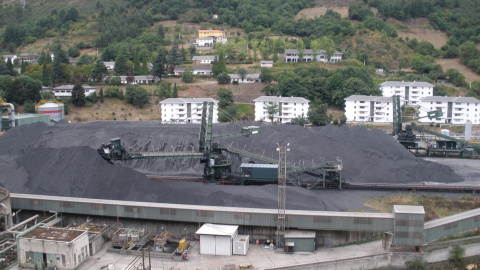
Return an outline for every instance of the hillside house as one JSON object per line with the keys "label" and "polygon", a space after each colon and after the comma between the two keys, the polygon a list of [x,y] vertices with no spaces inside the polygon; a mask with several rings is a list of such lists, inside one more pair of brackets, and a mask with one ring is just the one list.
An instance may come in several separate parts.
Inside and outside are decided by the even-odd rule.
{"label": "hillside house", "polygon": [[163,123],[177,123],[181,124],[190,123],[201,123],[202,116],[203,102],[212,102],[215,104],[213,112],[213,123],[218,123],[218,105],[217,107],[218,101],[210,98],[169,98],[160,102],[161,106],[161,110],[162,120]]}
{"label": "hillside house", "polygon": [[[153,75],[139,75],[137,76],[119,76],[122,84],[153,84],[155,81],[155,79]],[[129,83],[128,79],[129,77],[133,80]]]}
{"label": "hillside house", "polygon": [[260,61],[260,66],[263,67],[272,68],[273,66],[273,61],[269,60],[262,60],[264,61]]}
{"label": "hillside house", "polygon": [[271,120],[269,115],[267,111],[267,107],[274,104],[278,106],[278,112],[273,117],[273,122],[286,123],[290,123],[294,118],[299,117],[303,117],[307,118],[309,109],[309,100],[301,97],[286,97],[266,96],[262,96],[253,100],[255,104],[255,121],[261,121],[270,122]]}
{"label": "hillside house", "polygon": [[194,56],[193,55],[192,60],[194,63],[195,64],[211,64],[216,60],[216,56]]}
{"label": "hillside house", "polygon": [[[58,99],[71,98],[74,85],[62,85],[64,86],[60,86],[53,88],[52,93],[54,97],[54,98]],[[96,92],[96,88],[91,86],[85,85],[83,85],[85,96],[88,96]]]}
{"label": "hillside house", "polygon": [[226,35],[225,31],[221,30],[214,30],[211,29],[207,30],[198,30],[198,36],[199,38],[208,37],[226,37]]}
{"label": "hillside house", "polygon": [[[193,65],[192,70],[193,75],[212,75],[212,66],[194,66]],[[185,72],[186,68],[187,67],[175,67],[174,72],[175,75],[180,76]]]}
{"label": "hillside house", "polygon": [[14,62],[17,58],[17,55],[2,55],[3,60],[6,62],[8,61],[9,58],[13,64]]}
{"label": "hillside house", "polygon": [[106,67],[109,72],[114,70],[115,64],[115,62],[103,62],[103,63]]}
{"label": "hillside house", "polygon": [[230,76],[231,80],[231,82],[233,82],[235,81],[239,83],[254,83],[261,82],[260,78],[260,74],[246,74],[243,80],[239,74],[227,74]]}
{"label": "hillside house", "polygon": [[[309,62],[315,60],[319,62],[326,62],[324,63],[331,62],[337,62],[342,60],[342,58],[343,54],[337,51],[336,51],[331,55],[330,59],[327,58],[326,51],[322,50],[317,51],[315,55],[314,54],[313,50],[309,49],[305,49],[303,52],[303,62]],[[286,49],[285,52],[285,62],[292,62],[296,63],[300,61],[300,57],[299,52],[297,49]]]}
{"label": "hillside house", "polygon": [[433,96],[433,91],[434,85],[427,82],[420,82],[412,81],[414,82],[394,81],[387,81],[379,85],[384,97],[390,97],[394,95],[399,95],[403,99],[405,105],[418,105],[421,99],[428,96]]}

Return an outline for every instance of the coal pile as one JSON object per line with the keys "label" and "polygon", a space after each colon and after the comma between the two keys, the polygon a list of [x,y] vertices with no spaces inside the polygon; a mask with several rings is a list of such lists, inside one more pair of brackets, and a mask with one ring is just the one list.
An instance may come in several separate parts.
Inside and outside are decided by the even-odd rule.
{"label": "coal pile", "polygon": [[[229,186],[173,181],[163,181],[148,179],[145,174],[176,176],[201,176],[204,166],[197,160],[133,160],[111,164],[101,158],[95,149],[112,138],[121,137],[125,146],[142,151],[191,151],[198,146],[199,125],[165,125],[155,122],[101,121],[82,124],[61,123],[53,127],[40,123],[17,127],[10,130],[0,137],[0,184],[14,193],[22,193],[105,199],[223,206],[277,208],[277,191],[275,185],[257,186]],[[338,127],[304,128],[292,125],[276,125],[262,124],[260,136],[249,138],[242,137],[219,142],[272,158],[279,158],[275,146],[290,144],[291,151],[287,155],[287,161],[298,166],[314,166],[330,160],[341,160],[344,167],[343,180],[353,183],[382,183],[457,182],[463,180],[448,167],[416,158],[384,132],[377,130],[369,130],[363,127]],[[287,194],[289,209],[319,210],[343,210],[331,200],[326,200],[326,193],[346,194],[335,190],[323,191],[312,191],[297,187],[288,187]],[[214,135],[240,131],[239,123],[214,126]],[[233,155],[229,156],[234,162],[234,170],[238,170],[239,162],[250,162],[249,158]],[[258,124],[242,122],[242,126]]]}

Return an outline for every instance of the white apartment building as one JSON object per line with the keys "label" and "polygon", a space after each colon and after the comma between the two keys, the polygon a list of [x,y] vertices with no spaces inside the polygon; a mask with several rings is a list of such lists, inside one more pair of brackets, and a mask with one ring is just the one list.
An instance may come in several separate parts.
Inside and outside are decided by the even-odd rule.
{"label": "white apartment building", "polygon": [[[420,102],[420,110],[419,117],[425,117],[418,120],[421,122],[430,123],[464,124],[468,123],[475,124],[480,124],[480,100],[472,97],[449,97],[434,96],[423,98]],[[434,119],[426,118],[428,111],[442,110],[444,116]]]}
{"label": "white apartment building", "polygon": [[303,116],[306,118],[308,117],[309,105],[309,100],[301,97],[286,97],[266,96],[262,96],[253,100],[255,104],[255,121],[263,121],[270,122],[269,113],[268,115],[267,108],[269,105],[276,104],[278,107],[278,113],[274,114],[273,122],[290,123],[292,119]]}
{"label": "white apartment building", "polygon": [[353,95],[345,98],[345,115],[348,122],[370,122],[385,123],[389,123],[393,122],[393,103],[391,97],[370,96],[360,95]]}
{"label": "white apartment building", "polygon": [[[211,98],[169,98],[160,102],[161,106],[162,118],[162,123],[201,123],[202,116],[203,102],[214,103],[213,118],[213,123],[218,123],[218,101]],[[208,114],[208,108],[207,111]]]}
{"label": "white apartment building", "polygon": [[420,100],[425,97],[429,96],[433,96],[434,87],[435,86],[427,82],[421,82],[387,81],[379,85],[384,97],[390,97],[394,95],[399,95],[405,100],[404,103],[406,105],[419,105]]}

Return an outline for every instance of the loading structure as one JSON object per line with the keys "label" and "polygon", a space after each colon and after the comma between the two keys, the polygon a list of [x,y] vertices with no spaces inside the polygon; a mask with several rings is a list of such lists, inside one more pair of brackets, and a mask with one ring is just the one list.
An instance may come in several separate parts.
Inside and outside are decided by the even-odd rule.
{"label": "loading structure", "polygon": [[[242,127],[239,132],[230,133],[213,136],[213,109],[214,103],[203,102],[202,116],[199,134],[198,148],[194,151],[182,152],[146,152],[127,150],[121,141],[121,138],[112,138],[108,144],[104,144],[96,150],[104,159],[112,163],[118,160],[147,159],[199,159],[204,165],[203,177],[213,183],[220,181],[225,182],[257,184],[272,184],[278,182],[278,172],[275,177],[272,173],[265,177],[259,177],[262,179],[252,178],[251,173],[247,178],[246,176],[232,173],[232,162],[225,157],[224,152],[240,155],[264,162],[268,164],[279,164],[278,160],[240,149],[228,144],[220,144],[218,141],[240,137],[252,137],[260,135],[260,128],[257,126],[250,126]],[[309,167],[302,167],[289,164],[286,165],[289,185],[307,186],[311,188],[319,187],[319,183],[323,183],[323,187],[335,185],[341,189],[341,172],[343,167],[333,162],[326,162],[325,164]],[[295,180],[296,176],[303,173],[313,176],[315,180],[309,180],[310,184],[306,185],[299,180]]]}
{"label": "loading structure", "polygon": [[[8,103],[3,99],[2,95],[2,91],[0,90],[0,118],[1,122],[0,129],[0,136],[6,130],[15,127],[15,109],[13,104],[12,103]],[[8,115],[6,119],[4,119],[1,116],[3,114],[4,110],[6,110]]]}
{"label": "loading structure", "polygon": [[[419,150],[423,150],[426,156],[450,156],[454,155],[460,157],[471,157],[480,152],[480,144],[474,143],[459,139],[437,132],[419,126],[414,123],[407,125],[403,129],[403,123],[407,121],[402,121],[402,111],[401,107],[400,96],[395,95],[392,96],[393,110],[393,135],[396,137],[397,141],[410,150],[414,150],[416,155],[421,155]],[[437,138],[435,145],[430,145],[426,147],[418,147],[418,141],[419,141],[415,132],[432,135]],[[430,119],[441,117],[444,113],[440,110],[427,112],[427,117]],[[420,119],[425,117],[421,117],[408,120],[408,121],[412,121]]]}
{"label": "loading structure", "polygon": [[212,136],[213,128],[213,109],[214,103],[203,102],[202,117],[199,135],[199,142],[197,151],[185,152],[150,152],[128,151],[121,142],[121,138],[110,139],[110,143],[102,145],[97,151],[103,158],[112,163],[117,160],[144,159],[199,159],[204,165],[204,171],[203,176],[213,182],[217,179],[223,178],[225,174],[231,174],[231,161],[226,158],[222,151],[223,149],[218,143],[214,143],[214,141],[244,136],[249,137],[257,136],[261,129],[257,126],[241,127],[241,131],[233,133]]}

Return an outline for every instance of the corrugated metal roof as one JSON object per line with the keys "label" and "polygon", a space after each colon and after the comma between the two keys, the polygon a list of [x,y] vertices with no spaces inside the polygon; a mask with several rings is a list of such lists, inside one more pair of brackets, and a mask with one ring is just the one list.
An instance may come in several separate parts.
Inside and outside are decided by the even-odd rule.
{"label": "corrugated metal roof", "polygon": [[425,211],[423,206],[404,205],[394,205],[393,207],[394,213],[413,214],[425,214]]}
{"label": "corrugated metal roof", "polygon": [[290,238],[288,239],[297,238],[315,238],[316,234],[315,231],[296,230],[292,230],[290,231],[285,233],[285,239]]}
{"label": "corrugated metal roof", "polygon": [[435,227],[442,226],[456,221],[460,221],[466,219],[478,216],[480,216],[480,208],[478,208],[472,210],[453,215],[442,218],[441,218],[427,222],[424,223],[424,227],[425,229],[429,229]]}
{"label": "corrugated metal roof", "polygon": [[206,223],[198,230],[197,230],[196,234],[203,235],[215,235],[232,236],[237,231],[239,226],[231,225],[223,225]]}
{"label": "corrugated metal roof", "polygon": [[471,103],[480,103],[480,100],[476,99],[478,98],[470,97],[453,97],[433,96],[429,96],[421,99],[421,102],[452,102]]}
{"label": "corrugated metal roof", "polygon": [[264,101],[271,102],[292,102],[307,103],[310,101],[306,99],[301,97],[286,97],[268,96],[262,96],[252,100],[255,102],[266,102]]}
{"label": "corrugated metal roof", "polygon": [[173,103],[178,104],[192,103],[196,103],[211,102],[218,103],[218,101],[211,98],[169,98],[160,102],[160,104],[169,104]]}
{"label": "corrugated metal roof", "polygon": [[278,169],[279,164],[264,164],[246,163],[242,163],[240,166],[240,168],[274,168]]}
{"label": "corrugated metal roof", "polygon": [[427,82],[419,82],[413,81],[415,82],[394,81],[386,81],[386,82],[379,84],[382,86],[398,86],[403,87],[407,86],[424,87],[433,87],[435,86]]}
{"label": "corrugated metal roof", "polygon": [[193,56],[192,60],[215,60],[216,58],[216,56]]}

